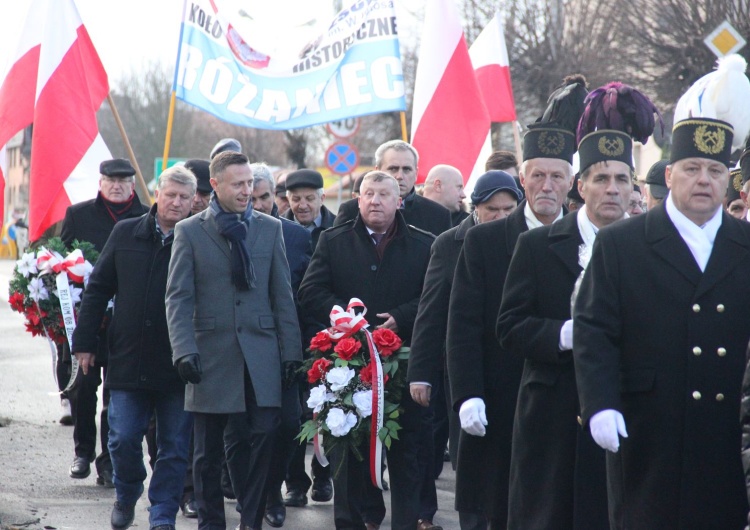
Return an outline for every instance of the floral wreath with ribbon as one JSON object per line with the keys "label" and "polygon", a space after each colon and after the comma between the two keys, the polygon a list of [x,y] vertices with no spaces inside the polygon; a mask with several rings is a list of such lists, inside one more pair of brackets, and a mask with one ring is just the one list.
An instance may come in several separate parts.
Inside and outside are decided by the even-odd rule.
{"label": "floral wreath with ribbon", "polygon": [[382,489],[382,447],[390,448],[393,439],[398,440],[400,408],[399,404],[406,385],[406,371],[410,349],[402,346],[402,340],[390,329],[377,329],[370,333],[365,316],[368,311],[360,299],[352,298],[345,309],[337,305],[330,312],[331,327],[320,331],[311,341],[309,350],[310,354],[304,365],[311,388],[307,406],[313,410],[313,419],[303,424],[297,437],[302,443],[313,439],[315,456],[322,466],[328,466],[326,455],[336,445],[344,443],[359,460],[363,459],[361,450],[369,440],[370,472],[374,486]]}
{"label": "floral wreath with ribbon", "polygon": [[[71,344],[81,297],[99,254],[91,243],[74,240],[72,250],[67,249],[59,236],[51,239],[44,245],[22,255],[21,259],[17,260],[9,286],[9,302],[12,310],[24,315],[26,330],[34,336],[42,336],[47,339],[53,357],[53,373],[56,377],[55,365],[58,347],[66,343]],[[67,388],[63,392],[70,390],[77,380],[78,364],[73,356],[71,378]]]}

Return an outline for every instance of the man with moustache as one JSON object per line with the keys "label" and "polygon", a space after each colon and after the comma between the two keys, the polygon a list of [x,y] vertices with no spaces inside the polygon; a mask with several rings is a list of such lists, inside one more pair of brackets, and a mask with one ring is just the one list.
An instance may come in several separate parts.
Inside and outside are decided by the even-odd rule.
{"label": "man with moustache", "polygon": [[[608,524],[604,453],[577,421],[579,408],[572,354],[571,294],[582,269],[581,258],[582,248],[590,250],[600,229],[626,217],[632,189],[632,141],[629,135],[616,130],[600,130],[586,135],[579,144],[580,175],[578,190],[585,203],[579,210],[564,217],[560,222],[521,234],[508,270],[496,330],[501,347],[524,362],[513,427],[508,509],[508,528],[541,530],[606,528]],[[624,148],[615,150],[600,148],[605,145],[616,145]]]}
{"label": "man with moustache", "polygon": [[456,482],[456,510],[479,515],[472,521],[466,521],[461,528],[485,528],[488,521],[492,528],[502,528],[507,518],[508,484],[511,450],[510,438],[522,365],[520,360],[500,347],[495,336],[495,327],[507,270],[519,235],[530,229],[550,224],[561,219],[565,213],[563,203],[573,180],[572,158],[576,147],[575,136],[571,131],[542,124],[531,129],[524,135],[524,147],[520,178],[527,197],[513,213],[504,219],[482,224],[468,231],[457,263],[448,316],[447,363],[453,406],[459,413],[462,430],[460,435]]}
{"label": "man with moustache", "polygon": [[[451,228],[451,214],[446,208],[417,194],[414,186],[416,181],[418,169],[418,153],[413,146],[401,140],[392,140],[380,145],[375,152],[375,168],[391,175],[397,180],[402,203],[400,209],[406,223],[431,233],[436,236]],[[359,214],[357,200],[353,199],[341,204],[334,225],[339,225],[353,219]]]}
{"label": "man with moustache", "polygon": [[224,454],[241,512],[240,530],[261,529],[265,503],[264,490],[280,415],[282,387],[294,381],[302,358],[299,328],[290,282],[290,273],[284,251],[281,222],[250,207],[254,177],[245,154],[229,151],[215,155],[210,164],[211,184],[215,192],[207,210],[180,223],[176,228],[166,296],[167,317],[174,363],[182,379],[186,382],[185,409],[194,414],[194,483],[200,529],[222,529],[226,527],[221,480],[221,459]]}

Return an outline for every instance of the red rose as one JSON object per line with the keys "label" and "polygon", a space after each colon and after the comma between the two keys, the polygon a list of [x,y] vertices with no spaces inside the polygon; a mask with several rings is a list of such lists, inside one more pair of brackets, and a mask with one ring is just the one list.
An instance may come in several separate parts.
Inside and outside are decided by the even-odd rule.
{"label": "red rose", "polygon": [[333,362],[328,359],[321,358],[315,361],[314,362],[310,370],[307,371],[308,377],[308,382],[312,384],[317,382],[322,379],[329,369],[333,366]]}
{"label": "red rose", "polygon": [[14,292],[9,298],[9,302],[13,310],[19,312],[24,312],[24,296],[19,292]]}
{"label": "red rose", "polygon": [[372,334],[375,343],[382,357],[388,357],[401,348],[402,341],[396,333],[388,329],[382,328],[375,330]]}
{"label": "red rose", "polygon": [[319,331],[311,340],[310,344],[310,348],[314,350],[318,350],[322,352],[325,352],[331,349],[333,343],[329,334],[325,331]]}
{"label": "red rose", "polygon": [[[372,385],[372,382],[375,376],[375,373],[372,367],[372,363],[369,363],[360,370],[359,375],[360,379],[364,384],[368,385]],[[384,384],[388,382],[390,376],[386,373],[384,373]]]}
{"label": "red rose", "polygon": [[353,338],[349,337],[341,340],[339,342],[335,347],[334,350],[342,360],[349,361],[360,351],[361,347],[361,342]]}

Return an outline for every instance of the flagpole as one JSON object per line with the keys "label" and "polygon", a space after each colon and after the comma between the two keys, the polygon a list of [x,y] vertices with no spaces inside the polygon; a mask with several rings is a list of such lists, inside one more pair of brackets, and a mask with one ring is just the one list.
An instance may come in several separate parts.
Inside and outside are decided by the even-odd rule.
{"label": "flagpole", "polygon": [[153,204],[153,201],[137,162],[134,152],[128,138],[120,117],[110,93],[108,93],[107,98],[110,108],[111,109],[132,164],[136,172],[136,186],[138,190],[140,198],[143,201],[147,200],[149,204]]}
{"label": "flagpole", "polygon": [[519,163],[523,160],[523,153],[521,141],[519,132],[520,124],[517,120],[510,123],[512,124],[513,134],[516,152],[516,156]]}
{"label": "flagpole", "polygon": [[400,114],[401,129],[402,135],[402,139],[404,142],[408,142],[407,128],[406,123],[406,115],[404,111],[401,111]]}
{"label": "flagpole", "polygon": [[170,103],[164,148],[163,155],[162,168],[163,170],[167,168],[167,164],[170,146],[171,144],[171,138],[173,123],[175,105],[176,97],[176,93],[173,89],[171,93]]}

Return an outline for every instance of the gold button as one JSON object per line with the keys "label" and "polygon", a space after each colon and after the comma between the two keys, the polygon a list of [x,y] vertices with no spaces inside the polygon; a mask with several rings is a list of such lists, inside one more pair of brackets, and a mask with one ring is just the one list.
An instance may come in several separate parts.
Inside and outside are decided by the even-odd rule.
{"label": "gold button", "polygon": [[702,352],[701,348],[697,346],[695,346],[692,351],[695,356],[700,356]]}
{"label": "gold button", "polygon": [[702,396],[700,392],[698,391],[694,391],[692,394],[692,396],[694,400],[700,400]]}
{"label": "gold button", "polygon": [[581,416],[577,416],[577,420],[579,424],[580,425],[582,426],[583,425],[582,418]]}
{"label": "gold button", "polygon": [[701,309],[699,304],[695,303],[692,307],[693,312],[697,313],[700,312]]}
{"label": "gold button", "polygon": [[718,356],[723,357],[725,356],[727,352],[725,348],[721,347],[717,349],[717,352]]}
{"label": "gold button", "polygon": [[725,306],[722,304],[718,304],[716,309],[718,313],[723,313],[725,309]]}
{"label": "gold button", "polygon": [[716,396],[716,401],[723,401],[724,397],[725,396],[721,393],[718,393]]}

